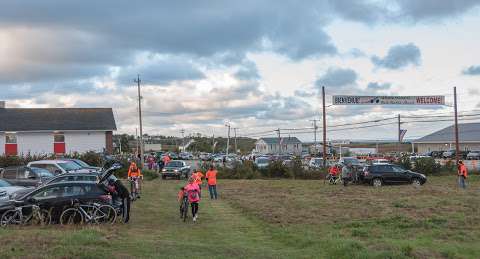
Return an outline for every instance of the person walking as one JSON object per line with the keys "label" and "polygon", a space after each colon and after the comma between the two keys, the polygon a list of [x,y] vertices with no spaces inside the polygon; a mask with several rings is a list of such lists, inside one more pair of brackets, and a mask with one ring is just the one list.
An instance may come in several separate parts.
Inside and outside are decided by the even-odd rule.
{"label": "person walking", "polygon": [[347,186],[348,182],[351,180],[352,168],[351,164],[347,164],[343,166],[341,176],[343,181],[343,185],[346,186]]}
{"label": "person walking", "polygon": [[464,161],[459,161],[458,166],[458,181],[459,187],[465,189],[466,187],[466,180],[468,173],[467,169],[463,162]]}
{"label": "person walking", "polygon": [[192,214],[193,218],[193,222],[196,222],[198,217],[199,204],[200,200],[200,189],[198,185],[193,177],[190,177],[187,184],[184,189],[191,205]]}
{"label": "person walking", "polygon": [[214,167],[213,164],[207,172],[205,177],[207,181],[209,193],[211,198],[216,200],[218,196],[217,193],[216,184],[217,184],[216,180],[217,174],[217,169],[216,171]]}

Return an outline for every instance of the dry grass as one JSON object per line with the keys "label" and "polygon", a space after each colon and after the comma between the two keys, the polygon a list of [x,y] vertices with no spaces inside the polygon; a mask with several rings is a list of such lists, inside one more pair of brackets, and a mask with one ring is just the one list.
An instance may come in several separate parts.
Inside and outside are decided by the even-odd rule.
{"label": "dry grass", "polygon": [[131,223],[112,226],[91,226],[75,228],[63,228],[59,226],[0,229],[0,253],[2,258],[187,258],[437,258],[480,258],[480,202],[478,190],[480,182],[474,180],[467,191],[457,190],[454,177],[430,177],[427,184],[419,188],[408,186],[388,186],[376,189],[370,186],[331,186],[320,181],[272,180],[219,180],[220,201],[211,201],[205,197],[200,206],[200,218],[197,224],[190,222],[185,223],[179,220],[176,193],[183,182],[155,180],[145,184],[143,198],[134,204]]}

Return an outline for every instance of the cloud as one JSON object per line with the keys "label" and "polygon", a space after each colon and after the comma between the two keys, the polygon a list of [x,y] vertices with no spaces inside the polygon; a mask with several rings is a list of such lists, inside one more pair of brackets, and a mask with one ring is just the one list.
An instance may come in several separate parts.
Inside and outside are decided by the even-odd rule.
{"label": "cloud", "polygon": [[467,68],[462,71],[462,74],[465,75],[473,76],[480,75],[480,66],[471,66]]}
{"label": "cloud", "polygon": [[255,63],[251,61],[245,61],[234,75],[237,79],[242,80],[256,80],[260,79],[260,76],[257,67]]}
{"label": "cloud", "polygon": [[480,5],[480,1],[476,0],[420,0],[422,1],[414,0],[396,0],[398,7],[398,13],[395,15],[400,19],[406,19],[411,20],[415,22],[424,20],[431,21],[437,20],[459,15],[468,11]]}
{"label": "cloud", "polygon": [[386,83],[370,82],[367,86],[367,90],[375,92],[379,91],[388,90],[391,88],[391,83]]}
{"label": "cloud", "polygon": [[409,43],[405,45],[400,45],[392,46],[385,57],[381,58],[377,56],[373,56],[371,59],[372,63],[377,67],[382,68],[393,70],[401,69],[410,65],[416,66],[420,65],[421,59],[421,54],[420,50],[417,46],[412,43]]}
{"label": "cloud", "polygon": [[353,70],[348,68],[329,68],[322,76],[317,79],[315,85],[319,87],[323,86],[332,87],[343,87],[355,84],[358,77],[357,73]]}
{"label": "cloud", "polygon": [[469,88],[468,91],[468,95],[475,96],[479,96],[480,94],[480,90],[475,88]]}
{"label": "cloud", "polygon": [[312,97],[316,96],[315,90],[314,92],[313,89],[308,90],[302,89],[298,89],[294,91],[294,95],[298,97],[309,98],[307,97]]}
{"label": "cloud", "polygon": [[144,80],[144,83],[159,85],[165,85],[173,81],[196,80],[205,78],[204,73],[199,69],[197,65],[185,57],[178,56],[158,55],[141,55],[140,59],[136,64],[122,67],[115,73],[118,74],[117,80],[122,84],[132,84],[134,77],[139,73]]}

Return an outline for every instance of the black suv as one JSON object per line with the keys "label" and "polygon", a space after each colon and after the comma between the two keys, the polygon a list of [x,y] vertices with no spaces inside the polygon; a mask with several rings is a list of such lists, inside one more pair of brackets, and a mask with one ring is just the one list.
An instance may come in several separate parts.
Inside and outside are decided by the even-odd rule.
{"label": "black suv", "polygon": [[401,168],[400,166],[388,164],[379,164],[375,165],[367,166],[364,168],[362,178],[364,182],[371,184],[374,186],[381,186],[384,184],[389,184],[410,183],[418,186],[424,184],[427,180],[426,175],[422,174]]}

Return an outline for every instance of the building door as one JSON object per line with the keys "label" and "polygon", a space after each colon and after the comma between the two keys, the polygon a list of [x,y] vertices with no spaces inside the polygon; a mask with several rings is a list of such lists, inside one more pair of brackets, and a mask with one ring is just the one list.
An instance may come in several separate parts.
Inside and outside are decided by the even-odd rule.
{"label": "building door", "polygon": [[66,150],[65,143],[65,138],[63,133],[55,133],[54,136],[54,153],[57,154],[65,154]]}
{"label": "building door", "polygon": [[15,133],[6,133],[5,136],[5,155],[10,156],[16,156],[18,153],[17,141],[17,137]]}

